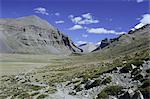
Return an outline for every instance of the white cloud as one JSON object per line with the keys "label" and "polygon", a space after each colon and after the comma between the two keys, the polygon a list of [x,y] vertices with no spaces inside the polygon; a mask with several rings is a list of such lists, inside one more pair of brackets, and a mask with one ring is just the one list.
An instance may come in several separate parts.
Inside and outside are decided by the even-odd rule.
{"label": "white cloud", "polygon": [[126,32],[116,32],[115,30],[111,30],[103,28],[91,28],[87,29],[87,32],[89,33],[102,34],[114,34],[119,35],[120,34],[124,34]]}
{"label": "white cloud", "polygon": [[73,15],[69,15],[68,18],[70,18],[73,23],[76,24],[88,24],[99,23],[99,20],[92,19],[94,18],[92,17],[91,13],[87,13],[85,14],[80,15],[82,16],[74,17]]}
{"label": "white cloud", "polygon": [[73,18],[74,16],[73,15],[69,15],[68,18]]}
{"label": "white cloud", "polygon": [[88,24],[99,23],[99,20],[88,19],[84,19],[84,20],[78,22],[78,24]]}
{"label": "white cloud", "polygon": [[145,14],[141,17],[143,17],[140,21],[141,23],[146,24],[150,24],[150,14]]}
{"label": "white cloud", "polygon": [[145,0],[137,0],[137,3],[140,3],[144,1]]}
{"label": "white cloud", "polygon": [[82,17],[88,19],[92,19],[92,17],[91,13],[86,13],[88,14],[83,14]]}
{"label": "white cloud", "polygon": [[71,30],[77,30],[82,29],[84,28],[80,25],[75,25],[72,27],[68,29]]}
{"label": "white cloud", "polygon": [[71,18],[71,21],[76,24],[77,24],[83,19],[80,17],[74,17],[76,18]]}
{"label": "white cloud", "polygon": [[77,41],[77,45],[78,43],[79,45],[87,43],[87,41]]}
{"label": "white cloud", "polygon": [[150,14],[144,14],[140,20],[140,23],[135,26],[135,27],[131,29],[131,30],[135,31],[133,30],[138,29],[142,27],[147,24],[150,24]]}
{"label": "white cloud", "polygon": [[56,16],[60,16],[60,13],[56,12],[58,13],[55,13]]}
{"label": "white cloud", "polygon": [[48,11],[47,13],[48,9],[47,11],[46,9],[42,7],[39,7],[34,9],[35,13],[39,13],[45,15],[49,15]]}
{"label": "white cloud", "polygon": [[86,34],[82,34],[82,38],[83,37],[87,38],[89,36]]}
{"label": "white cloud", "polygon": [[63,20],[59,20],[54,22],[57,24],[61,24],[65,22]]}

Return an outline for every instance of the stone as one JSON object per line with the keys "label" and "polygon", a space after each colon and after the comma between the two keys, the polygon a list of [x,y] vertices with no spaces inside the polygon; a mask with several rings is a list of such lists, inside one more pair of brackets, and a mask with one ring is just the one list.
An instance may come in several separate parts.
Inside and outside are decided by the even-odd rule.
{"label": "stone", "polygon": [[133,95],[132,99],[144,99],[144,98],[141,92],[139,90]]}
{"label": "stone", "polygon": [[119,97],[119,99],[132,99],[133,94],[134,96],[134,91],[131,89],[129,89],[129,90]]}

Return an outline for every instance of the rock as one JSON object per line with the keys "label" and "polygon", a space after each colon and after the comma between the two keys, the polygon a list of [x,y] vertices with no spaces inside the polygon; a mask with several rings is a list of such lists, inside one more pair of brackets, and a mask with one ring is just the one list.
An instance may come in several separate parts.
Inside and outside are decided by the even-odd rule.
{"label": "rock", "polygon": [[90,43],[86,43],[78,46],[78,47],[83,50],[83,53],[89,53],[96,49],[98,46],[95,44]]}
{"label": "rock", "polygon": [[123,61],[123,64],[126,64],[127,62],[128,61]]}
{"label": "rock", "polygon": [[27,81],[25,80],[21,80],[17,83],[25,83]]}
{"label": "rock", "polygon": [[110,44],[111,43],[109,39],[105,38],[106,39],[102,40],[100,46],[98,47],[94,50],[92,51],[96,51],[104,48]]}
{"label": "rock", "polygon": [[95,79],[97,80],[91,80],[90,82],[88,81],[85,85],[85,89],[87,90],[91,88],[96,87],[101,85],[101,80],[99,79]]}
{"label": "rock", "polygon": [[132,69],[136,68],[136,67],[133,63],[132,65],[131,63]]}
{"label": "rock", "polygon": [[135,80],[142,80],[144,77],[145,76],[141,73],[137,75],[132,79]]}
{"label": "rock", "polygon": [[119,97],[119,99],[132,99],[133,94],[134,96],[134,91],[131,89],[129,89],[129,90]]}
{"label": "rock", "polygon": [[131,75],[135,75],[134,76],[139,74],[139,72],[140,74],[142,70],[139,68],[135,68],[131,71]]}
{"label": "rock", "polygon": [[129,73],[133,68],[134,67],[129,64],[120,69],[120,73]]}
{"label": "rock", "polygon": [[109,96],[109,99],[118,99],[114,96]]}
{"label": "rock", "polygon": [[133,95],[132,99],[144,99],[144,98],[141,92],[139,90]]}

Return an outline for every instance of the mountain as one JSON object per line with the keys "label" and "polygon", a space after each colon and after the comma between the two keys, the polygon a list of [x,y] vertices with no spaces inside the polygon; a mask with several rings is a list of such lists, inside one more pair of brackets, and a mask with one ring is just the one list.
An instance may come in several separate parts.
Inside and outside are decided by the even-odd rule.
{"label": "mountain", "polygon": [[96,49],[93,51],[99,51],[103,49],[103,50],[108,49],[115,49],[115,47],[117,51],[118,49],[123,51],[123,50],[127,49],[126,50],[130,48],[130,49],[134,47],[135,48],[139,46],[144,45],[144,44],[148,46],[149,42],[149,38],[150,34],[149,36],[150,30],[150,24],[146,24],[148,25],[145,25],[137,29],[131,29],[127,34],[123,34],[116,38],[110,39],[106,39],[102,40],[100,46]]}
{"label": "mountain", "polygon": [[75,46],[71,39],[46,21],[37,16],[26,16],[28,17],[24,17],[13,19],[0,19],[0,52],[7,53],[17,53],[44,54],[68,54],[75,53],[83,51],[82,50]]}
{"label": "mountain", "polygon": [[86,44],[82,44],[78,46],[79,48],[83,50],[83,53],[89,53],[96,49],[98,46],[98,45],[90,43],[84,43]]}

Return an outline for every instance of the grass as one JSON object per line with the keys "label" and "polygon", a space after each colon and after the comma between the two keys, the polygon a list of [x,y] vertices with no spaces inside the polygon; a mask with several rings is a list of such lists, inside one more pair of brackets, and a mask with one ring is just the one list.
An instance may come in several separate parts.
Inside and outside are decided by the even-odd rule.
{"label": "grass", "polygon": [[46,94],[42,94],[40,95],[35,99],[44,99],[49,96]]}
{"label": "grass", "polygon": [[[140,65],[142,64],[142,60],[143,60],[149,57],[149,49],[146,43],[147,43],[147,38],[149,37],[145,37],[138,41],[136,41],[131,44],[122,44],[122,42],[120,46],[115,46],[107,48],[104,48],[103,50],[85,55],[73,55],[67,56],[61,55],[63,56],[53,55],[41,55],[13,54],[4,54],[0,56],[0,62],[3,64],[0,64],[0,67],[5,73],[0,74],[2,75],[7,74],[5,75],[11,74],[9,75],[13,74],[13,69],[16,75],[23,72],[29,72],[33,66],[34,70],[31,72],[27,74],[29,74],[35,76],[30,80],[34,82],[36,78],[40,82],[47,82],[51,87],[54,83],[58,83],[74,79],[74,78],[79,77],[84,79],[83,82],[84,83],[89,79],[93,79],[97,78],[102,74],[105,72],[110,71],[114,68],[126,65],[122,62],[127,60],[127,64],[130,65],[131,63],[139,66]],[[21,86],[14,83],[6,83],[3,88],[9,89],[10,85],[12,90],[13,89],[19,86]],[[31,87],[31,90],[40,90],[41,88],[34,86],[28,86]],[[27,91],[29,91],[28,87],[27,87],[23,89]],[[107,94],[103,93],[103,97]],[[106,80],[106,82],[111,82],[108,80]],[[7,94],[10,94],[8,90]],[[39,64],[43,66],[38,66]],[[42,77],[46,75],[44,78]]]}
{"label": "grass", "polygon": [[18,99],[27,99],[31,98],[29,94],[24,92],[25,93],[21,93],[18,97]]}
{"label": "grass", "polygon": [[122,86],[109,86],[105,88],[98,94],[98,95],[97,99],[107,99],[109,95],[111,95],[115,96],[119,94],[120,94],[120,93],[123,88]]}
{"label": "grass", "polygon": [[144,80],[142,84],[139,88],[139,89],[143,95],[145,99],[148,99],[150,96],[150,79],[145,79],[147,80]]}
{"label": "grass", "polygon": [[108,77],[102,81],[102,84],[106,85],[107,84],[111,82],[112,81],[112,77],[110,76]]}

